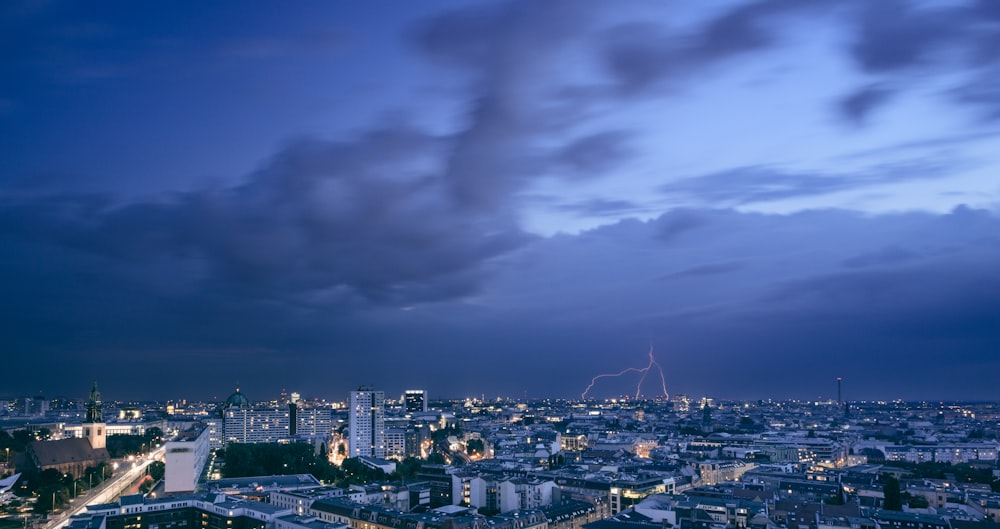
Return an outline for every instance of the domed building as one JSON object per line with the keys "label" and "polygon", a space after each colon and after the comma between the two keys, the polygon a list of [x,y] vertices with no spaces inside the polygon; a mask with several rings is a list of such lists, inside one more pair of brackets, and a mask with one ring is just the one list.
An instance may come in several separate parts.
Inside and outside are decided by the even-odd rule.
{"label": "domed building", "polygon": [[230,443],[270,443],[294,439],[317,440],[318,443],[327,443],[333,431],[333,425],[331,409],[324,406],[315,406],[297,407],[293,404],[278,405],[261,402],[253,404],[237,384],[234,392],[219,405],[214,415],[205,421],[210,429],[210,449],[221,448]]}
{"label": "domed building", "polygon": [[250,408],[250,401],[245,395],[241,393],[238,383],[235,388],[235,392],[230,395],[220,406],[218,410],[220,417],[224,417],[227,409],[234,408]]}

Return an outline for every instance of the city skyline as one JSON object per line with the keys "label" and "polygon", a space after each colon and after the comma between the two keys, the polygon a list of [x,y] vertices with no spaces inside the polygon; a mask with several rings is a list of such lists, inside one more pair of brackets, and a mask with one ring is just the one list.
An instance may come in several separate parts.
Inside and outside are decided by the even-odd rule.
{"label": "city skyline", "polygon": [[994,374],[1000,371],[1000,154],[999,11],[991,0],[949,2],[737,0],[689,4],[439,0],[382,4],[305,2],[280,10],[234,2],[155,5],[15,2],[0,6],[0,137],[0,356],[5,374],[0,391],[13,396],[70,388],[97,377],[105,394],[130,399],[224,397],[238,381],[262,395],[293,387],[306,395],[345,395],[361,383],[389,391],[425,387],[431,396],[577,397],[675,393],[730,399],[835,397],[835,377],[843,377],[844,400],[1000,400]]}
{"label": "city skyline", "polygon": [[[897,402],[912,404],[1000,403],[1000,401],[987,399],[905,399],[897,397],[879,396],[853,399],[845,397],[842,391],[844,379],[838,376],[828,388],[817,387],[816,395],[808,396],[778,398],[768,395],[760,395],[742,399],[703,393],[649,394],[642,392],[636,396],[636,381],[626,381],[618,385],[622,392],[615,394],[565,396],[527,393],[515,394],[445,394],[430,400],[421,401],[423,411],[433,411],[430,402],[446,403],[467,402],[486,403],[539,402],[552,401],[600,404],[657,403],[672,402],[753,403],[757,402],[780,403],[806,403],[861,406],[886,404]],[[106,402],[113,406],[129,406],[141,404],[153,404],[178,406],[195,405],[226,406],[227,402],[226,392],[234,392],[246,398],[248,406],[282,407],[293,402],[284,400],[288,393],[286,385],[272,392],[272,386],[251,387],[252,390],[262,390],[260,394],[246,394],[240,385],[220,391],[195,392],[192,396],[174,391],[142,399],[123,394]],[[352,396],[363,389],[383,394],[385,404],[391,404],[409,414],[417,410],[410,410],[410,392],[420,392],[426,395],[426,390],[415,390],[409,386],[402,391],[363,384],[342,391],[336,390],[326,393],[304,394],[294,391],[299,397],[296,402],[305,407],[339,405],[345,410],[349,408]],[[0,399],[11,403],[22,400],[41,399],[59,402],[59,410],[68,411],[75,409],[82,414],[87,397],[74,394],[64,388],[62,390],[38,391],[22,394],[0,394]],[[46,406],[45,410],[57,409]]]}

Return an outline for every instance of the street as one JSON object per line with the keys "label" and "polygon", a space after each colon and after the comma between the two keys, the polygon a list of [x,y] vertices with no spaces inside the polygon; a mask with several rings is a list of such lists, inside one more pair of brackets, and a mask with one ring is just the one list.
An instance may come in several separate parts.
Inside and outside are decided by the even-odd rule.
{"label": "street", "polygon": [[120,470],[122,465],[131,465],[131,467],[108,480],[86,494],[77,498],[65,511],[45,524],[43,529],[61,529],[69,523],[71,517],[84,511],[88,505],[109,503],[113,501],[143,476],[148,465],[154,461],[163,459],[166,447],[160,447],[138,461],[131,462],[127,461],[117,461]]}

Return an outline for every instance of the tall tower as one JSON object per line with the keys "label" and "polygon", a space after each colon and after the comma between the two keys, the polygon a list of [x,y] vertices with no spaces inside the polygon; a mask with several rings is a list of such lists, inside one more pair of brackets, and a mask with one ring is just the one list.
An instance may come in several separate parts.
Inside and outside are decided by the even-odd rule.
{"label": "tall tower", "polygon": [[362,386],[356,391],[351,392],[350,397],[349,422],[350,433],[349,442],[349,457],[367,456],[371,457],[384,458],[386,454],[384,415],[384,407],[385,399],[383,391],[376,391],[370,386]]}
{"label": "tall tower", "polygon": [[838,395],[837,401],[838,405],[842,405],[842,397],[841,388],[842,380],[841,376],[836,378],[837,384],[837,397]]}
{"label": "tall tower", "polygon": [[83,437],[87,439],[94,450],[101,449],[106,447],[106,425],[103,420],[102,411],[102,406],[96,380],[95,378],[86,407],[86,415],[83,424]]}

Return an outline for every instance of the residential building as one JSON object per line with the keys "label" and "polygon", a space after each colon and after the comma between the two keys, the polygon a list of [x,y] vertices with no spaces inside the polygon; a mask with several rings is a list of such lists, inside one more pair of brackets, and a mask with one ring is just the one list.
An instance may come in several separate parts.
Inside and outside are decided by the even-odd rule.
{"label": "residential building", "polygon": [[384,411],[385,397],[383,391],[376,391],[370,386],[362,386],[356,391],[350,392],[349,425],[350,431],[348,453],[350,457],[368,456],[380,458],[386,458],[386,448]]}

